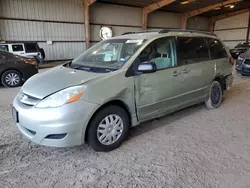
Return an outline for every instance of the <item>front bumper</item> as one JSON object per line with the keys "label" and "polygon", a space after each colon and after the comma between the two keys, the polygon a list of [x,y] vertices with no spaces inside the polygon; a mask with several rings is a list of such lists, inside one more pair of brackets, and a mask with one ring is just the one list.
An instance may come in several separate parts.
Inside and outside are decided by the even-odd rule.
{"label": "front bumper", "polygon": [[17,126],[23,136],[29,140],[37,144],[42,145],[56,147],[68,147],[80,145],[84,143],[85,132],[89,121],[92,115],[99,106],[96,104],[87,102],[82,100],[56,108],[41,109],[26,105],[20,102],[17,97],[14,99],[13,106],[16,111],[18,115],[18,119]]}
{"label": "front bumper", "polygon": [[234,68],[242,74],[246,75],[250,75],[250,65],[245,63],[244,64],[245,60],[237,60],[236,63],[236,67]]}

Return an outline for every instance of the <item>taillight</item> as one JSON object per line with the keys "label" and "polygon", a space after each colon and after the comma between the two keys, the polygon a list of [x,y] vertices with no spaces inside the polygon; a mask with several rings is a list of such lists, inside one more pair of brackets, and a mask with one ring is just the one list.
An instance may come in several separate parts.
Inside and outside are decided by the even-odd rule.
{"label": "taillight", "polygon": [[234,64],[234,58],[231,56],[229,59],[230,64],[233,66]]}
{"label": "taillight", "polygon": [[238,60],[243,60],[243,58],[239,56],[238,55]]}
{"label": "taillight", "polygon": [[36,65],[36,61],[32,60],[27,60],[23,62],[26,64]]}

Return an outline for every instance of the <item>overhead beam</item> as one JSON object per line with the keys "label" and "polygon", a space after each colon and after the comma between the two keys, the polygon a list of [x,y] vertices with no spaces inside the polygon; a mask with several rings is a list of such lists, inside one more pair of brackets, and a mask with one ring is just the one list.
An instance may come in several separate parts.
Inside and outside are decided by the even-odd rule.
{"label": "overhead beam", "polygon": [[245,8],[247,9],[243,9],[236,11],[234,11],[223,14],[216,16],[210,17],[209,20],[209,29],[211,33],[212,31],[213,33],[214,29],[215,22],[220,20],[235,16],[241,14],[248,12],[250,12],[250,8]]}
{"label": "overhead beam", "polygon": [[211,17],[210,19],[216,21],[224,19],[230,17],[245,13],[250,11],[250,8],[245,8],[247,9],[237,10],[239,11],[234,11],[223,14],[216,16]]}
{"label": "overhead beam", "polygon": [[143,8],[142,11],[142,29],[145,30],[147,29],[148,14],[154,11],[167,5],[176,1],[177,0],[162,0],[156,3],[154,3]]}
{"label": "overhead beam", "polygon": [[250,26],[250,11],[249,13],[248,26],[246,40],[246,42],[249,42],[249,38]]}
{"label": "overhead beam", "polygon": [[196,16],[205,12],[207,12],[216,8],[227,5],[241,1],[242,0],[229,0],[215,4],[205,7],[197,9],[187,12],[182,15],[182,21],[181,25],[182,29],[186,29],[187,21],[187,19],[191,17]]}
{"label": "overhead beam", "polygon": [[90,5],[91,5],[97,1],[95,0],[83,0],[84,6],[84,21],[85,37],[85,42],[86,48],[87,50],[90,46],[90,31],[89,16],[89,9]]}
{"label": "overhead beam", "polygon": [[223,6],[228,5],[230,4],[239,2],[241,0],[229,0],[219,3],[215,4],[205,7],[193,10],[194,11],[191,11],[184,13],[184,16],[188,18],[201,14],[205,12],[207,12],[213,9]]}

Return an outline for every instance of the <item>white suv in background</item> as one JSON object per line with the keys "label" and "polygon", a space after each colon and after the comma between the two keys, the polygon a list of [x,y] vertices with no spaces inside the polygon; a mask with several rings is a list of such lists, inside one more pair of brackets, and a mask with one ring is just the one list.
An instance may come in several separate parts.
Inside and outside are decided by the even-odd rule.
{"label": "white suv in background", "polygon": [[42,63],[44,61],[45,57],[45,53],[43,49],[39,47],[37,43],[33,42],[21,42],[17,43],[0,43],[0,51],[5,51],[18,55],[26,57],[33,57],[40,63]]}

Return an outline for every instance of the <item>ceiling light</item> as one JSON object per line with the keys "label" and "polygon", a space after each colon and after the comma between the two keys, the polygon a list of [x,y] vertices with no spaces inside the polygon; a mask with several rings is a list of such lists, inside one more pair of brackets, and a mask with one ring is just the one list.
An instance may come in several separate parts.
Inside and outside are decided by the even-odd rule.
{"label": "ceiling light", "polygon": [[196,0],[185,0],[187,1],[183,1],[179,3],[183,5],[188,4],[195,1]]}
{"label": "ceiling light", "polygon": [[234,8],[236,6],[233,4],[228,4],[230,5],[226,5],[223,7],[228,8]]}
{"label": "ceiling light", "polygon": [[189,1],[184,1],[180,3],[180,4],[184,5],[190,3]]}

